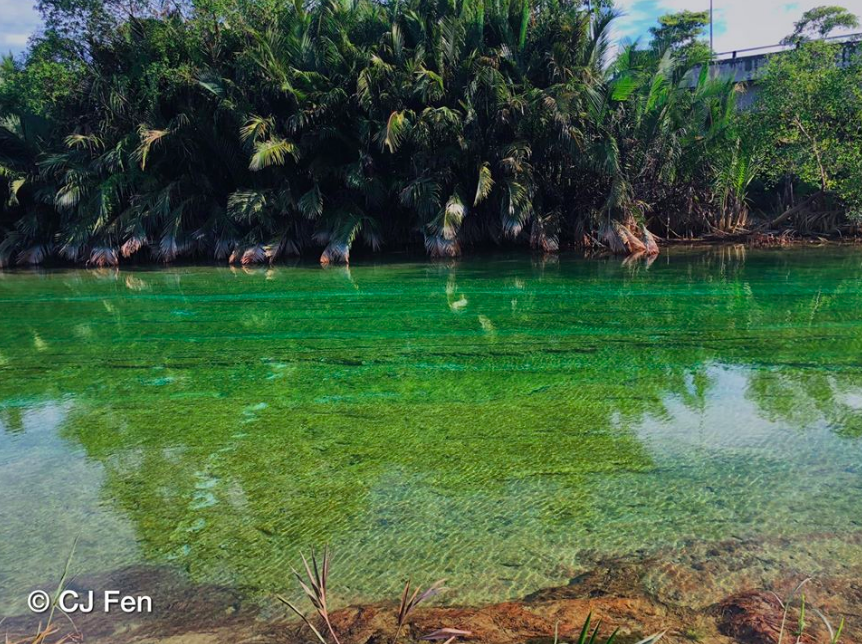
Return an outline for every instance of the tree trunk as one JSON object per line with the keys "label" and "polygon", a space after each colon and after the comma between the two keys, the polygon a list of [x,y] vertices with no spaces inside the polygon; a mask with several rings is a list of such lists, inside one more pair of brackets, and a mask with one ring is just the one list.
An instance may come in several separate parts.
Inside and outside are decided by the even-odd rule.
{"label": "tree trunk", "polygon": [[786,221],[791,217],[802,211],[812,203],[823,195],[823,191],[816,193],[797,205],[787,210],[782,214],[764,226],[762,226],[757,230],[762,230],[776,227]]}

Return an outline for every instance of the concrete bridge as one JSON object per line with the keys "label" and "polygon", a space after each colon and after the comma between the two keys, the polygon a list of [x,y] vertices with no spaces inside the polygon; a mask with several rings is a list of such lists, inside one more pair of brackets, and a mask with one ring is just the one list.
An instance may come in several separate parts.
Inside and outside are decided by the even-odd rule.
{"label": "concrete bridge", "polygon": [[[731,79],[736,83],[742,84],[746,90],[738,99],[739,108],[744,109],[757,100],[757,82],[762,77],[769,59],[776,54],[792,49],[793,45],[774,45],[770,46],[750,48],[729,52],[718,53],[710,66],[710,74],[711,78]],[[839,66],[847,65],[860,46],[862,39],[862,33],[825,38],[824,41],[844,44],[837,62]],[[700,74],[700,68],[694,68],[690,81],[692,88]]]}

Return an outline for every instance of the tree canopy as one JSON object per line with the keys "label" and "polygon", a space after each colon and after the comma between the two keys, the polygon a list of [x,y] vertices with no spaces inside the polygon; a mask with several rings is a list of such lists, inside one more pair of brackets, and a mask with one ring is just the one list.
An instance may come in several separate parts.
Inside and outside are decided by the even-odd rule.
{"label": "tree canopy", "polygon": [[[557,0],[403,0],[385,5],[371,0],[329,0],[308,4],[292,0],[188,0],[184,1],[42,0],[46,26],[21,61],[6,60],[0,70],[0,263],[37,263],[51,257],[106,266],[144,256],[168,262],[183,256],[253,263],[310,251],[326,262],[348,262],[353,249],[423,245],[431,256],[450,257],[478,244],[524,245],[550,253],[564,244],[604,245],[615,250],[638,249],[637,224],[669,237],[745,229],[748,220],[750,187],[755,181],[778,182],[762,165],[771,136],[786,136],[777,125],[755,136],[735,110],[737,89],[731,81],[712,78],[698,42],[705,16],[691,13],[663,17],[648,48],[625,46],[612,55],[609,30],[617,15],[610,3]],[[838,188],[842,169],[826,184],[840,199],[851,198]],[[812,181],[812,173],[784,164],[801,181]],[[787,125],[778,107],[762,114]],[[766,82],[770,92],[787,91],[776,81]],[[855,138],[859,134],[847,127],[837,136]],[[846,89],[841,100],[853,102],[859,98]]]}
{"label": "tree canopy", "polygon": [[747,138],[761,147],[766,158],[763,175],[774,183],[785,177],[796,177],[804,184],[839,197],[855,219],[862,213],[862,89],[862,62],[856,56],[843,66],[836,64],[841,50],[822,42],[813,42],[776,58],[768,67],[762,82],[761,96],[753,110],[745,115]]}
{"label": "tree canopy", "polygon": [[841,6],[830,5],[817,7],[805,12],[800,20],[795,23],[793,33],[787,36],[783,42],[787,44],[796,44],[810,40],[817,37],[822,38],[828,37],[834,30],[844,28],[857,28],[859,24],[858,17]]}
{"label": "tree canopy", "polygon": [[710,23],[710,17],[708,11],[698,12],[686,11],[666,14],[658,18],[658,26],[650,28],[653,45],[659,47],[668,47],[672,49],[685,51],[694,48],[704,48],[705,44],[700,40]]}

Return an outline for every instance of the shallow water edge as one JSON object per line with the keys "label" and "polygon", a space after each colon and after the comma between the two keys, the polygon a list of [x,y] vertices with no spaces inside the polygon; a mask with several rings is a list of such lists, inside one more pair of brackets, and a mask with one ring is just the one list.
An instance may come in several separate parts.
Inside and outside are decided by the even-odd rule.
{"label": "shallow water edge", "polygon": [[[779,540],[761,542],[736,540],[684,544],[683,549],[610,560],[597,560],[563,586],[540,590],[520,599],[469,607],[448,603],[444,597],[415,611],[404,634],[405,640],[415,640],[439,628],[454,628],[471,632],[462,640],[501,644],[551,642],[555,627],[563,638],[575,638],[588,614],[605,623],[604,636],[619,628],[619,642],[631,643],[656,632],[667,632],[664,641],[678,644],[694,641],[715,644],[769,644],[777,641],[784,612],[778,599],[792,597],[800,582],[810,579],[804,586],[807,610],[819,609],[834,627],[845,618],[845,640],[853,642],[862,625],[859,609],[862,604],[862,567],[839,562],[862,558],[862,530],[852,535],[811,535],[802,543]],[[154,597],[156,610],[150,616],[111,614],[76,615],[62,626],[58,634],[77,634],[89,642],[212,643],[306,643],[311,635],[270,595],[250,600],[235,589],[190,583],[185,576],[170,568],[140,565],[102,574],[76,577],[66,586],[83,594],[90,590],[119,589],[124,593]],[[388,602],[359,605],[336,604],[333,620],[342,641],[359,642],[388,641],[394,635],[397,597]],[[22,635],[38,627],[38,618],[24,615],[4,620],[5,633]],[[805,642],[828,641],[825,624],[815,620],[807,624]],[[798,555],[777,565],[776,557],[793,549]],[[797,606],[788,613],[794,626],[799,620]],[[802,567],[816,573],[809,577],[799,572]],[[332,580],[337,584],[337,563]]]}

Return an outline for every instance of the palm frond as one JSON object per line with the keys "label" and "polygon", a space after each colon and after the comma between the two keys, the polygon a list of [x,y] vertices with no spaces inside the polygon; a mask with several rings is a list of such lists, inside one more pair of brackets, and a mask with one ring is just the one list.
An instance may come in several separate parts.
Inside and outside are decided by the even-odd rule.
{"label": "palm frond", "polygon": [[477,206],[488,198],[493,188],[494,183],[490,166],[487,162],[483,162],[479,168],[476,193],[474,200],[474,206]]}
{"label": "palm frond", "polygon": [[268,140],[255,142],[254,151],[248,168],[253,171],[258,171],[271,166],[282,166],[288,156],[297,161],[299,157],[299,151],[295,144],[287,140],[278,138],[273,138]]}

